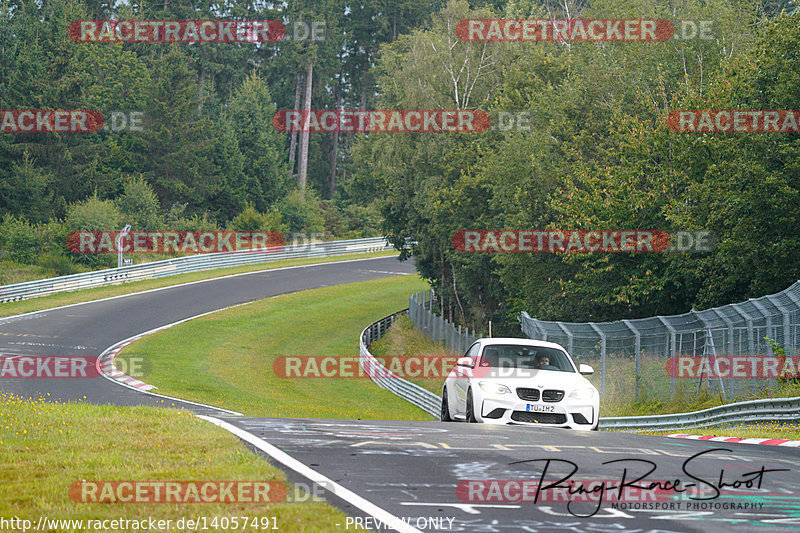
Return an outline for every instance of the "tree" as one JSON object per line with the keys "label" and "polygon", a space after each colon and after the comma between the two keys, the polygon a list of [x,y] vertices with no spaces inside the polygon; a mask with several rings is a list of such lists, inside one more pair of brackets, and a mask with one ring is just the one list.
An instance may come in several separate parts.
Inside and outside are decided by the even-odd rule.
{"label": "tree", "polygon": [[285,135],[275,130],[270,124],[276,108],[264,79],[252,72],[235,92],[231,100],[228,111],[244,161],[244,172],[248,176],[247,187],[248,197],[257,210],[265,211],[289,190],[290,183],[287,174],[284,156]]}
{"label": "tree", "polygon": [[160,229],[163,224],[159,202],[153,189],[142,177],[138,176],[130,179],[125,183],[122,195],[117,198],[114,202],[120,213],[123,222],[131,225],[133,231],[154,231]]}

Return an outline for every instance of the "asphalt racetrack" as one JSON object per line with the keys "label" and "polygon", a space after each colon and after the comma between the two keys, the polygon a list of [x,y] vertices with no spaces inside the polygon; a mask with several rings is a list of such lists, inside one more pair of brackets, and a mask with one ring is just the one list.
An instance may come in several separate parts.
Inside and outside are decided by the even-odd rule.
{"label": "asphalt racetrack", "polygon": [[[286,468],[290,480],[308,479],[308,468],[409,525],[406,531],[539,532],[575,532],[632,533],[636,532],[783,531],[800,529],[800,451],[796,448],[682,440],[611,432],[588,432],[514,426],[503,427],[461,423],[253,418],[232,415],[231,411],[172,400],[128,388],[102,377],[91,379],[0,379],[0,390],[34,398],[50,392],[49,400],[81,400],[96,404],[176,406],[224,421],[274,447],[305,469]],[[67,355],[96,357],[117,342],[170,323],[250,301],[308,289],[416,272],[412,264],[389,257],[314,265],[238,275],[0,319],[0,355],[40,356]],[[328,500],[351,514],[354,522],[341,524],[341,531],[352,530],[355,519],[376,531],[394,530],[346,497],[329,494]]]}

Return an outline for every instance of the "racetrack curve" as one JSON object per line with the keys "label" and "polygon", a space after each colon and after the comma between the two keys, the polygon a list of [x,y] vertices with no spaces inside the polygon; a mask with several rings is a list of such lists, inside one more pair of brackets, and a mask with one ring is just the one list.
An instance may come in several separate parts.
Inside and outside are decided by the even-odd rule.
{"label": "racetrack curve", "polygon": [[[527,532],[589,532],[782,531],[800,529],[800,449],[689,441],[620,433],[568,431],[559,429],[430,422],[281,419],[237,417],[224,410],[175,400],[175,407],[219,418],[259,438],[326,477],[398,517],[406,517],[422,531]],[[114,343],[160,326],[230,306],[290,292],[415,272],[413,266],[390,257],[311,265],[236,275],[0,319],[0,354],[97,356]],[[596,480],[610,489],[595,515],[586,517],[597,505],[590,502],[568,508],[556,493],[549,501],[468,501],[469,492],[457,492],[472,480],[537,480],[547,466],[546,480],[555,481],[577,467],[570,480]],[[49,400],[79,400],[99,404],[164,406],[162,397],[127,388],[105,379],[5,379],[0,379],[0,390],[34,398],[50,392]],[[612,508],[612,488],[624,474],[628,481],[654,467],[646,479],[664,482],[680,479],[683,487],[692,482],[709,490],[713,484],[751,481],[751,487],[727,487],[718,498],[707,501],[711,509],[698,508],[704,502],[679,499],[682,493],[670,489],[655,498],[668,506],[656,509]],[[654,502],[647,495],[633,489],[628,495],[630,504]],[[333,496],[329,499],[351,515],[366,515]],[[754,504],[746,509],[714,509],[713,504]],[[495,484],[489,484],[472,496],[489,496]],[[388,530],[371,521],[372,530]],[[287,471],[290,480],[299,476]]]}
{"label": "racetrack curve", "polygon": [[[400,262],[394,257],[373,258],[289,267],[235,275],[179,285],[0,319],[0,355],[66,356],[98,356],[109,347],[123,340],[159,327],[202,314],[273,296],[322,287],[371,280],[396,275],[417,273],[411,261]],[[0,378],[0,390],[27,397],[40,397],[49,393],[48,399],[59,401],[79,400],[95,404],[171,406],[187,409],[198,414],[225,416],[231,412],[186,402],[167,400],[160,396],[126,388],[102,377],[86,379],[60,379]]]}

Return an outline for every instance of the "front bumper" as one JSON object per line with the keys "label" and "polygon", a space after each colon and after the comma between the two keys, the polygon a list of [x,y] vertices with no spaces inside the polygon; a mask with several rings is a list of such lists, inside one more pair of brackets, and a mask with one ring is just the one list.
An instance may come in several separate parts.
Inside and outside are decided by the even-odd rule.
{"label": "front bumper", "polygon": [[590,402],[582,402],[566,398],[558,402],[526,401],[513,396],[506,399],[494,397],[481,398],[480,421],[487,424],[512,424],[590,430],[596,425],[599,412],[598,405]]}

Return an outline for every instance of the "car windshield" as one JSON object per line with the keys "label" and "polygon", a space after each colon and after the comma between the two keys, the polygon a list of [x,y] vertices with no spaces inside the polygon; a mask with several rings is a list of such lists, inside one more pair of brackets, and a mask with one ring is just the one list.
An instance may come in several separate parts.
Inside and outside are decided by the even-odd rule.
{"label": "car windshield", "polygon": [[554,348],[516,345],[491,345],[485,347],[478,366],[497,368],[512,368],[571,372],[575,371],[566,354],[562,351]]}

